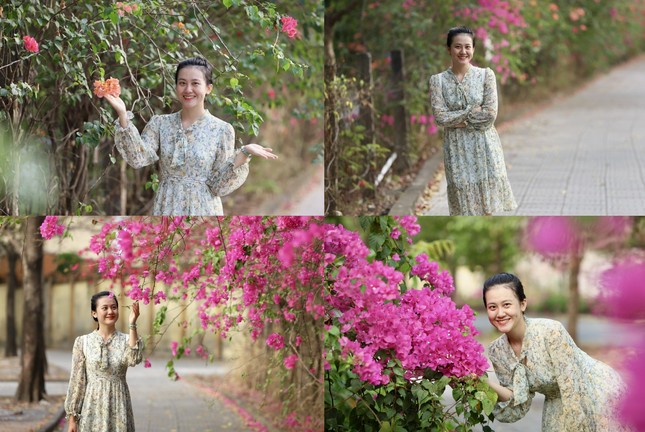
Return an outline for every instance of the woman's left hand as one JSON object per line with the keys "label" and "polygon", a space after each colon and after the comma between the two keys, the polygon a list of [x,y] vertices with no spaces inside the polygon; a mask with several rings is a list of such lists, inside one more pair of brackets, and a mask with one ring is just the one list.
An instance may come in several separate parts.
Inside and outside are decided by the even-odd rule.
{"label": "woman's left hand", "polygon": [[131,307],[130,309],[129,322],[131,324],[136,324],[136,322],[138,318],[140,313],[139,310],[139,304],[138,302],[134,302]]}
{"label": "woman's left hand", "polygon": [[267,159],[277,159],[278,157],[277,155],[273,154],[273,150],[270,148],[261,147],[263,146],[256,144],[248,144],[243,147],[249,154]]}

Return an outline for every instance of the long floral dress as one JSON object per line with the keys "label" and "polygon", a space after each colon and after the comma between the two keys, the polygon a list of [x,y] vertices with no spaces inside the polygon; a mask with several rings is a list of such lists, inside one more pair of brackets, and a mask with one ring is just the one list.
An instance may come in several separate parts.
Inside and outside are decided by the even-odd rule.
{"label": "long floral dress", "polygon": [[126,381],[127,368],[137,365],[142,359],[143,343],[139,338],[136,347],[129,347],[129,335],[116,331],[106,342],[97,331],[76,338],[73,349],[72,360],[72,369],[65,404],[66,417],[73,416],[80,418],[78,432],[135,432],[134,421],[129,390]]}
{"label": "long floral dress", "polygon": [[[432,76],[430,80],[432,109],[437,124],[445,127],[444,140],[444,159],[450,215],[480,215],[513,210],[517,207],[508,179],[500,140],[494,125],[498,106],[496,80],[492,70],[470,66],[461,83],[451,69]],[[467,126],[462,128],[453,127],[465,121]],[[481,107],[481,111],[473,112],[474,107]]]}
{"label": "long floral dress", "polygon": [[[212,115],[207,111],[202,117],[186,129],[182,126],[180,112],[167,115],[157,115],[153,116],[140,135],[131,120],[125,129],[116,121],[115,143],[119,152],[129,165],[135,168],[140,168],[160,161],[159,186],[154,198],[153,215],[186,215],[203,216],[224,215],[220,197],[229,194],[241,186],[247,178],[249,170],[248,162],[234,168],[234,160],[239,150],[234,150],[234,129],[230,124]],[[133,119],[132,113],[128,112],[128,118]]]}
{"label": "long floral dress", "polygon": [[507,423],[517,421],[526,415],[536,392],[545,394],[542,422],[542,432],[616,432],[631,431],[626,427],[620,425],[614,417],[614,406],[626,388],[619,374],[606,364],[594,359],[578,348],[561,323],[547,319],[526,319],[526,331],[519,359],[514,353],[505,334],[493,341],[489,347],[489,356],[501,385],[513,391],[510,401],[498,402],[493,411],[496,420]]}

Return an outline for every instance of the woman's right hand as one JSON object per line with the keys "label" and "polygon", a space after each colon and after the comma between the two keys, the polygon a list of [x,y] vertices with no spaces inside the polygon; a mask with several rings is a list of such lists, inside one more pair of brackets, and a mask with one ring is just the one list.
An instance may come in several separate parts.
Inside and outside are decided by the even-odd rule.
{"label": "woman's right hand", "polygon": [[78,424],[74,416],[70,416],[68,420],[68,432],[78,432]]}
{"label": "woman's right hand", "polygon": [[119,117],[124,116],[126,116],[126,107],[124,102],[119,96],[115,96],[110,94],[106,94],[104,97],[110,104],[114,109],[118,115]]}

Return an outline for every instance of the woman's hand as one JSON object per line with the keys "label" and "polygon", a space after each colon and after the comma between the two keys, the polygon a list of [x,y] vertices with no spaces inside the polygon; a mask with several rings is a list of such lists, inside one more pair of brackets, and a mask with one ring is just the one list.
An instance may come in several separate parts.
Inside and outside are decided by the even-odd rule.
{"label": "woman's hand", "polygon": [[124,102],[119,96],[115,96],[110,94],[106,94],[104,97],[113,108],[119,116],[124,115],[125,117],[127,110]]}
{"label": "woman's hand", "polygon": [[119,122],[122,128],[126,128],[128,125],[127,110],[124,102],[119,96],[115,96],[107,93],[104,97],[108,102],[114,109],[116,111],[119,118]]}
{"label": "woman's hand", "polygon": [[131,324],[136,324],[136,322],[138,318],[140,313],[139,310],[139,306],[138,302],[135,301],[132,305],[130,309],[129,322]]}
{"label": "woman's hand", "polygon": [[78,424],[74,416],[70,416],[68,420],[68,432],[78,432]]}
{"label": "woman's hand", "polygon": [[261,147],[263,146],[256,144],[248,144],[243,147],[249,154],[267,159],[277,159],[278,157],[277,155],[273,154],[273,150],[270,148]]}

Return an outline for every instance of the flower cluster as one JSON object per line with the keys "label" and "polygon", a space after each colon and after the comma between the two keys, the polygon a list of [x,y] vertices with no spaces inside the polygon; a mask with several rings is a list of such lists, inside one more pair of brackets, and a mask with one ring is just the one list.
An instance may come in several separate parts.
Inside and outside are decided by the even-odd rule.
{"label": "flower cluster", "polygon": [[25,49],[30,52],[37,53],[39,52],[39,46],[37,42],[33,37],[29,36],[23,36],[23,41]]}
{"label": "flower cluster", "polygon": [[130,3],[116,2],[116,9],[119,16],[123,17],[126,13],[130,13],[135,12],[139,9],[139,5],[135,3]]}
{"label": "flower cluster", "polygon": [[46,216],[44,222],[41,224],[40,229],[41,234],[44,239],[49,240],[55,236],[62,235],[65,230],[65,226],[58,224],[58,216]]}
{"label": "flower cluster", "polygon": [[112,77],[105,81],[96,80],[94,83],[94,94],[100,98],[102,98],[107,94],[114,96],[119,96],[121,92],[121,88],[119,82],[119,80]]}
{"label": "flower cluster", "polygon": [[292,39],[296,37],[298,33],[297,26],[297,20],[289,16],[285,16],[281,18],[281,22],[282,26],[281,31],[286,34],[290,38]]}
{"label": "flower cluster", "polygon": [[[387,367],[389,360],[398,359],[410,378],[418,376],[428,369],[450,376],[461,377],[473,374],[482,375],[488,366],[486,359],[482,356],[483,348],[473,337],[477,332],[472,323],[474,316],[472,311],[467,305],[459,309],[448,296],[454,289],[451,276],[446,272],[440,272],[437,264],[430,262],[426,255],[418,256],[410,274],[418,277],[426,283],[422,289],[404,289],[402,273],[378,260],[368,261],[368,252],[359,235],[340,226],[328,225],[325,240],[325,248],[328,276],[331,288],[325,299],[329,305],[328,320],[339,328],[340,334],[339,342],[342,355],[353,360],[353,370],[361,380],[377,385],[390,382]],[[407,235],[418,233],[419,227],[414,217],[401,217],[396,220]]]}

